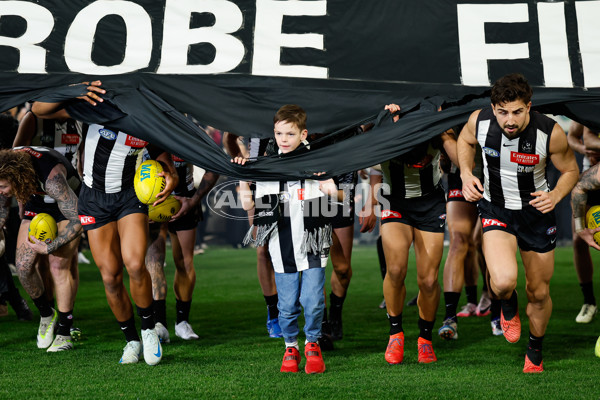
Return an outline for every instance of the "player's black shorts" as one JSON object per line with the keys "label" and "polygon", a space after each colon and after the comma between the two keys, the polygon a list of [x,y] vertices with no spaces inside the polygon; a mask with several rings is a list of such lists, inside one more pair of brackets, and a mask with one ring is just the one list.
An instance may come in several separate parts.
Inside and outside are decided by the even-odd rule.
{"label": "player's black shorts", "polygon": [[447,201],[449,202],[454,201],[458,201],[467,202],[463,195],[462,190],[462,181],[460,177],[460,172],[458,169],[456,173],[450,173],[447,175],[448,181],[448,190]]}
{"label": "player's black shorts", "polygon": [[67,219],[62,213],[59,208],[57,203],[55,201],[50,203],[45,202],[43,196],[35,195],[25,204],[24,211],[24,215],[23,219],[28,220],[32,220],[37,214],[42,213],[46,213],[52,216],[57,223]]}
{"label": "player's black shorts", "polygon": [[192,211],[189,211],[186,215],[174,221],[168,222],[168,228],[169,232],[174,233],[178,231],[182,231],[195,229],[201,219],[201,207],[199,206]]}
{"label": "player's black shorts", "polygon": [[540,253],[545,253],[552,250],[556,247],[557,232],[555,215],[554,211],[544,214],[539,211],[532,206],[526,208],[522,210],[511,210],[495,205],[482,198],[478,203],[478,208],[483,228],[483,233],[493,230],[500,230],[511,234],[516,237],[519,248],[524,251],[534,251]]}
{"label": "player's black shorts", "polygon": [[354,225],[354,214],[355,212],[354,203],[353,201],[349,204],[336,204],[332,206],[336,209],[336,213],[334,217],[332,217],[331,222],[332,228],[336,229],[338,228],[342,228]]}
{"label": "player's black shorts", "polygon": [[422,231],[443,233],[445,229],[446,217],[446,204],[444,191],[440,186],[436,190],[429,194],[415,198],[403,199],[395,199],[392,197],[384,196],[384,198],[389,204],[381,203],[381,224],[393,222],[404,223]]}
{"label": "player's black shorts", "polygon": [[114,222],[130,214],[139,213],[147,214],[148,210],[148,206],[140,202],[137,197],[133,187],[117,193],[106,193],[87,187],[89,186],[83,185],[79,195],[78,208],[78,212],[84,231],[96,229],[101,227],[111,222]]}

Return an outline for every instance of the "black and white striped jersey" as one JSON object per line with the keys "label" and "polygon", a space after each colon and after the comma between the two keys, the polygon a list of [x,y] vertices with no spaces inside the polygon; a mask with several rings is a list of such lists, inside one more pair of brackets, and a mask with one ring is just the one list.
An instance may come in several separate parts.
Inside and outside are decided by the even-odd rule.
{"label": "black and white striped jersey", "polygon": [[529,202],[534,198],[530,194],[537,191],[550,191],[546,175],[550,139],[555,123],[552,119],[536,112],[530,112],[530,120],[528,126],[513,139],[508,139],[499,125],[491,107],[480,111],[476,124],[476,137],[482,149],[484,180],[484,198],[494,204],[512,210],[519,210],[529,206]]}
{"label": "black and white striped jersey", "polygon": [[439,162],[441,154],[441,139],[437,137],[417,146],[408,153],[385,162],[381,164],[384,182],[389,185],[390,193],[385,196],[397,199],[404,199],[420,197],[428,194],[432,192],[439,186],[442,174]]}
{"label": "black and white striped jersey", "polygon": [[[302,250],[302,244],[305,240],[304,212],[304,196],[315,196],[309,193],[319,192],[318,181],[306,180],[304,186],[302,181],[286,181],[279,196],[283,206],[283,213],[275,229],[269,239],[269,252],[275,273],[291,273],[305,270],[311,268],[326,268],[329,253],[316,254]],[[257,198],[261,197],[260,189],[257,185]],[[271,184],[279,186],[280,182],[267,182]]]}
{"label": "black and white striped jersey", "polygon": [[171,157],[179,178],[177,187],[173,190],[173,194],[178,196],[187,197],[192,197],[194,193],[194,186],[193,165],[178,157],[173,154]]}
{"label": "black and white striped jersey", "polygon": [[31,163],[36,174],[38,181],[37,191],[33,196],[38,196],[44,198],[44,202],[49,203],[55,202],[55,200],[46,194],[45,184],[49,175],[56,165],[61,164],[65,167],[67,174],[65,178],[70,188],[76,193],[78,193],[81,181],[77,172],[64,155],[53,149],[40,146],[21,146],[11,149],[17,151],[28,153],[31,157]]}
{"label": "black and white striped jersey", "polygon": [[107,193],[117,193],[132,187],[137,162],[148,142],[109,127],[93,124],[88,129],[85,140],[84,159],[84,183],[89,187]]}
{"label": "black and white striped jersey", "polygon": [[72,119],[68,119],[63,121],[54,119],[44,119],[36,118],[36,134],[32,141],[32,145],[38,145],[54,149],[66,157],[69,162],[77,169],[77,165],[78,149],[83,139],[83,130],[87,125]]}

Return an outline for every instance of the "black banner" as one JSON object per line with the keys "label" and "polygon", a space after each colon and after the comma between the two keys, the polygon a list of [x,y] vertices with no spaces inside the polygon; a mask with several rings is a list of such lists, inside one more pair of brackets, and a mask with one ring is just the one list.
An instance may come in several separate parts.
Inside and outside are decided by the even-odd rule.
{"label": "black banner", "polygon": [[[240,171],[206,161],[205,151],[213,152],[213,147],[190,149],[189,143],[205,142],[202,133],[178,122],[178,113],[189,113],[203,123],[246,136],[272,136],[272,116],[282,104],[297,103],[308,111],[308,132],[329,133],[353,125],[377,114],[386,103],[396,102],[406,110],[415,109],[426,97],[439,96],[448,102],[483,93],[495,79],[509,72],[522,72],[534,87],[534,105],[539,104],[540,95],[550,111],[564,108],[562,101],[577,102],[577,107],[567,107],[573,118],[600,128],[598,117],[580,107],[582,100],[592,109],[600,97],[600,49],[596,43],[600,33],[600,1],[489,1],[397,0],[360,1],[332,0],[283,1],[273,0],[53,1],[0,1],[0,110],[43,95],[68,96],[65,85],[100,78],[114,106],[129,117],[121,122],[135,135],[155,143],[203,167],[238,176]],[[393,128],[397,135],[414,137],[381,154],[364,154],[350,167],[367,166],[402,153],[417,141],[438,133],[472,111],[473,104],[448,118],[446,112],[435,116],[441,123],[406,127],[402,121]],[[326,161],[310,152],[300,158],[311,162],[317,170],[340,170],[339,161],[329,169]],[[344,141],[333,146],[345,155],[351,145]],[[377,146],[381,137],[374,135],[368,143]],[[169,108],[166,120],[159,115]],[[148,123],[132,124],[132,119]]]}

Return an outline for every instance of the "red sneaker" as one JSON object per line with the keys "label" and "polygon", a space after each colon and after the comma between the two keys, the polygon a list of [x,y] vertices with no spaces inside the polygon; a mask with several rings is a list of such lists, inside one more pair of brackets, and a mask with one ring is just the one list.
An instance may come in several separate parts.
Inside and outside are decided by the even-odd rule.
{"label": "red sneaker", "polygon": [[521,333],[521,323],[518,310],[514,317],[510,320],[505,320],[502,310],[501,312],[500,322],[502,329],[503,333],[507,341],[511,343],[515,343],[519,341]]}
{"label": "red sneaker", "polygon": [[404,334],[405,333],[401,332],[390,336],[388,344],[386,350],[385,355],[385,359],[390,365],[398,364],[402,363],[403,359],[404,351]]}
{"label": "red sneaker", "polygon": [[299,372],[299,368],[298,368],[301,358],[299,351],[294,347],[287,347],[284,354],[282,365],[280,371],[283,372]]}
{"label": "red sneaker", "polygon": [[321,350],[318,344],[313,342],[308,342],[305,347],[305,355],[306,359],[305,372],[308,374],[318,373],[322,373],[326,370],[322,355]]}
{"label": "red sneaker", "polygon": [[432,342],[423,338],[419,337],[418,340],[418,363],[430,363],[438,361],[432,348]]}
{"label": "red sneaker", "polygon": [[525,361],[525,362],[523,370],[524,373],[539,373],[543,372],[543,361],[541,362],[539,366],[532,363],[527,355],[526,354]]}

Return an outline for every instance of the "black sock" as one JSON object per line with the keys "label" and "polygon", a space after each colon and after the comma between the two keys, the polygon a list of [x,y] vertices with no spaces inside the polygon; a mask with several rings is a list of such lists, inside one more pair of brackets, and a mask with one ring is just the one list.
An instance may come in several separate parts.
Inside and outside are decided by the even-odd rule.
{"label": "black sock", "polygon": [[382,239],[380,235],[377,240],[377,250],[380,268],[382,279],[384,279],[386,274],[387,268],[386,264],[384,250],[383,251]]}
{"label": "black sock", "polygon": [[162,300],[153,300],[153,305],[152,305],[154,313],[154,316],[155,322],[160,322],[163,326],[167,327],[166,308],[166,300],[164,299]]}
{"label": "black sock", "polygon": [[584,304],[596,305],[596,300],[594,295],[593,284],[592,282],[588,282],[584,283],[580,283],[580,285],[584,298]]}
{"label": "black sock", "polygon": [[341,319],[343,304],[345,300],[345,296],[343,297],[339,297],[332,292],[330,294],[330,309],[329,313],[330,319],[334,319],[338,320]]}
{"label": "black sock", "polygon": [[469,303],[476,304],[478,303],[477,298],[477,285],[472,285],[474,286],[466,286],[465,289],[468,304]]}
{"label": "black sock", "polygon": [[322,324],[328,324],[328,318],[327,307],[324,307],[323,315]]}
{"label": "black sock", "polygon": [[185,321],[189,321],[189,315],[191,307],[191,301],[186,302],[176,299],[176,323],[178,324],[181,322]]}
{"label": "black sock", "polygon": [[501,300],[501,309],[505,320],[510,320],[517,314],[518,310],[518,300],[516,290],[514,290],[511,296],[508,300]]}
{"label": "black sock", "polygon": [[434,324],[435,321],[426,321],[419,317],[418,324],[420,331],[419,337],[431,341],[432,339],[432,332]]}
{"label": "black sock", "polygon": [[458,302],[460,297],[460,292],[444,292],[444,296],[445,306],[446,310],[444,319],[452,318],[456,323],[457,319],[456,314]]}
{"label": "black sock", "polygon": [[542,363],[542,345],[544,336],[538,337],[533,335],[529,331],[529,342],[527,351],[527,355],[530,361],[534,364],[538,366]]}
{"label": "black sock", "polygon": [[140,341],[140,339],[136,329],[134,317],[132,316],[131,318],[123,322],[119,321],[118,322],[122,331],[125,336],[127,342],[134,341]]}
{"label": "black sock", "polygon": [[390,316],[388,313],[388,318],[390,325],[390,336],[398,333],[403,332],[402,321],[402,313],[398,314],[400,315],[394,316]]}
{"label": "black sock", "polygon": [[59,319],[56,333],[59,335],[68,336],[70,335],[70,329],[73,325],[73,321],[72,310],[65,313],[58,311],[58,315]]}
{"label": "black sock", "polygon": [[48,317],[53,315],[53,313],[52,308],[50,303],[47,299],[45,294],[44,292],[41,296],[35,299],[32,299],[35,305],[38,309],[41,317]]}
{"label": "black sock", "polygon": [[273,319],[278,318],[279,312],[277,305],[278,303],[278,295],[276,292],[276,294],[269,296],[264,296],[265,301],[268,309],[268,317],[269,319]]}
{"label": "black sock", "polygon": [[501,302],[501,300],[492,298],[491,301],[491,308],[490,306],[491,314],[491,319],[492,321],[500,318]]}
{"label": "black sock", "polygon": [[136,305],[137,313],[141,318],[141,330],[153,329],[155,327],[155,323],[153,309],[152,305],[146,308],[143,308]]}

